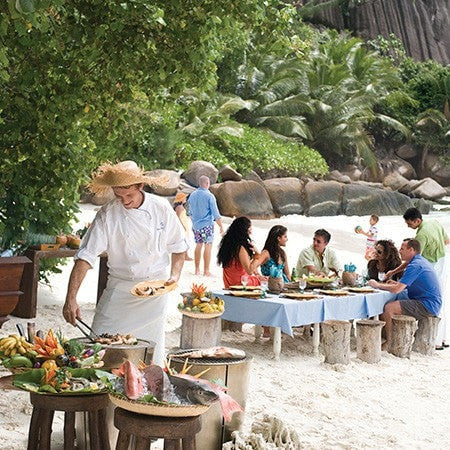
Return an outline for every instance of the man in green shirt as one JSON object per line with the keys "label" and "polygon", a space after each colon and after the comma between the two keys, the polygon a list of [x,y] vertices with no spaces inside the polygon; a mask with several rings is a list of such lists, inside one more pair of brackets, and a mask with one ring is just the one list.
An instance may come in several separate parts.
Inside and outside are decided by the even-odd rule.
{"label": "man in green shirt", "polygon": [[299,276],[306,274],[313,273],[316,275],[320,275],[327,276],[331,270],[337,275],[339,270],[341,270],[341,266],[334,251],[327,246],[331,238],[330,233],[323,229],[320,229],[315,232],[312,245],[302,250],[299,256],[296,268]]}

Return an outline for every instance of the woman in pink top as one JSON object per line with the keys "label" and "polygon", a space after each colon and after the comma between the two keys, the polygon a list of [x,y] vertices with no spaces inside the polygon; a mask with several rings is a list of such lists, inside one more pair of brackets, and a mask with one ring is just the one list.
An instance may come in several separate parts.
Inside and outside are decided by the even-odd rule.
{"label": "woman in pink top", "polygon": [[250,239],[251,227],[251,221],[246,217],[239,217],[233,221],[224,235],[221,241],[217,258],[218,262],[223,268],[223,278],[225,289],[233,285],[241,285],[241,278],[244,274],[248,276],[248,286],[260,286],[260,280],[255,272],[255,264],[253,260],[257,253]]}

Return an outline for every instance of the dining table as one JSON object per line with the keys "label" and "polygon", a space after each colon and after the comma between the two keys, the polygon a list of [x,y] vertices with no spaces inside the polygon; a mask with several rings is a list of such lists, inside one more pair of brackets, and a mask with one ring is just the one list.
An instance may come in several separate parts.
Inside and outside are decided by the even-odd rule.
{"label": "dining table", "polygon": [[376,290],[372,292],[349,292],[344,296],[327,295],[318,293],[316,298],[304,300],[287,298],[283,293],[277,294],[266,293],[265,298],[258,298],[232,295],[228,289],[213,290],[213,294],[224,300],[226,307],[221,319],[235,322],[255,324],[255,336],[257,340],[261,337],[261,326],[273,327],[273,351],[275,359],[279,359],[281,352],[281,332],[293,337],[293,328],[313,324],[313,337],[312,342],[313,354],[318,354],[320,339],[320,323],[330,320],[343,320],[364,319],[377,316],[383,312],[384,305],[388,302],[396,299],[396,295],[387,291]]}

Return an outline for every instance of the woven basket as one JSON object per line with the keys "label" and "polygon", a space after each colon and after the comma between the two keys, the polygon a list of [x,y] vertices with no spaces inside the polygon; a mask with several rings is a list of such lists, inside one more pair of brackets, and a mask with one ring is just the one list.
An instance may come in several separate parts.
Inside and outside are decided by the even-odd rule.
{"label": "woven basket", "polygon": [[140,414],[168,417],[191,417],[198,416],[204,413],[208,410],[210,405],[163,405],[144,402],[125,399],[123,397],[110,393],[109,398],[114,405],[126,410]]}
{"label": "woven basket", "polygon": [[215,318],[221,316],[224,312],[206,313],[200,313],[189,311],[187,311],[181,310],[182,314],[192,318],[204,319],[208,319]]}

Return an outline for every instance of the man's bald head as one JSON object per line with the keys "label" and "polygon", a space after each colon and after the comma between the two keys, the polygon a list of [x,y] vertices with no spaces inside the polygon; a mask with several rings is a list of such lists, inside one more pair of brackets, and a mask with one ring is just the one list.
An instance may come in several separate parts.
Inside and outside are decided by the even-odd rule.
{"label": "man's bald head", "polygon": [[209,177],[203,175],[199,177],[198,181],[199,187],[208,189],[210,186],[210,181]]}

